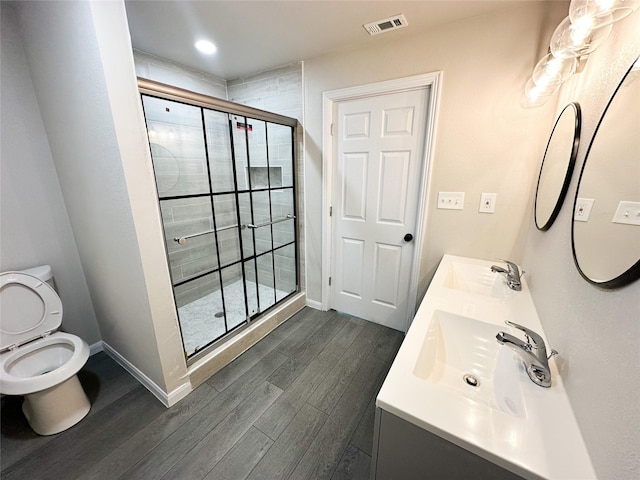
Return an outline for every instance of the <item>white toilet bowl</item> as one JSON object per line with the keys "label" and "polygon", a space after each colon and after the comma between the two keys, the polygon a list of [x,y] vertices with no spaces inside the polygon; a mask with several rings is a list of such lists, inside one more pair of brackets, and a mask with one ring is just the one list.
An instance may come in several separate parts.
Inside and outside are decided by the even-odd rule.
{"label": "white toilet bowl", "polygon": [[89,354],[89,347],[81,338],[70,334],[54,331],[59,327],[62,317],[62,305],[54,289],[37,277],[20,272],[4,272],[0,276],[0,393],[8,395],[24,395],[23,411],[32,429],[40,435],[51,435],[67,429],[79,422],[89,412],[90,403],[77,378],[77,373],[87,361]]}

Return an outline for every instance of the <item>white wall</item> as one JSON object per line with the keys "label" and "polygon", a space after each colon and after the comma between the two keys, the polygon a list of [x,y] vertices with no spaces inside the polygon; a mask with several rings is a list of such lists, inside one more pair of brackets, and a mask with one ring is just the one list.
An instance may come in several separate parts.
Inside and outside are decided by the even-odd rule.
{"label": "white wall", "polygon": [[[485,258],[500,257],[520,260],[522,234],[529,222],[530,185],[537,172],[537,160],[544,150],[536,133],[546,131],[546,124],[540,122],[549,117],[552,106],[525,113],[518,104],[522,89],[532,69],[547,48],[549,35],[566,13],[567,4],[559,2],[549,3],[527,2],[496,14],[476,17],[443,26],[414,36],[407,40],[395,41],[391,31],[387,43],[375,48],[337,53],[305,61],[305,92],[306,144],[305,187],[307,203],[307,246],[308,298],[321,301],[321,281],[322,123],[322,92],[330,90],[436,71],[443,71],[442,95],[436,133],[425,246],[420,267],[419,301],[423,295],[442,255],[446,253]],[[433,207],[438,191],[464,191],[466,195],[464,211],[438,210]],[[481,192],[497,193],[496,213],[492,215],[478,213]]]}
{"label": "white wall", "polygon": [[[546,232],[540,232],[530,224],[523,261],[538,313],[552,347],[560,351],[559,362],[567,390],[597,473],[601,479],[623,479],[640,478],[640,383],[638,372],[640,365],[640,352],[637,341],[640,337],[640,280],[617,291],[602,291],[583,280],[575,268],[571,254],[571,234],[572,208],[579,176],[593,133],[609,99],[627,70],[640,53],[640,11],[614,25],[614,32],[588,60],[582,73],[575,75],[560,91],[556,110],[548,121],[546,135],[538,140],[541,144],[546,142],[555,118],[568,102],[577,101],[582,107],[582,132],[576,165],[571,184],[561,211],[553,226]],[[626,125],[639,133],[640,126]],[[640,105],[628,105],[637,109]]]}
{"label": "white wall", "polygon": [[15,13],[11,5],[3,2],[1,6],[1,55],[2,59],[0,109],[1,122],[0,213],[0,271],[17,270],[44,264],[52,265],[58,292],[62,300],[64,313],[62,328],[67,332],[78,335],[91,345],[101,339],[95,314],[55,168],[30,75],[22,39],[17,28]]}
{"label": "white wall", "polygon": [[19,20],[35,90],[68,213],[91,294],[103,340],[167,394],[185,382],[186,368],[172,300],[150,158],[135,75],[124,5],[120,2],[36,2],[16,3]]}

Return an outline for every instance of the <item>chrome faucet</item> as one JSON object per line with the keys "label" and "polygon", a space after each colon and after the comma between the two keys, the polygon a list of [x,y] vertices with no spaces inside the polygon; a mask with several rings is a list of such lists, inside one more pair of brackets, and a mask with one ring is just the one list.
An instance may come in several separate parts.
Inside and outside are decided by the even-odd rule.
{"label": "chrome faucet", "polygon": [[517,291],[521,291],[522,286],[520,281],[521,276],[524,272],[520,273],[518,266],[514,263],[507,260],[504,260],[500,259],[507,264],[507,269],[494,265],[490,268],[492,272],[505,274],[507,280],[507,284],[510,289]]}
{"label": "chrome faucet", "polygon": [[505,321],[506,324],[524,332],[527,340],[526,343],[513,335],[503,332],[499,332],[496,336],[497,341],[502,344],[508,346],[521,356],[525,364],[526,370],[529,377],[535,384],[547,388],[551,386],[551,377],[548,360],[559,352],[553,349],[548,357],[544,341],[540,335],[533,331],[521,325],[509,321]]}

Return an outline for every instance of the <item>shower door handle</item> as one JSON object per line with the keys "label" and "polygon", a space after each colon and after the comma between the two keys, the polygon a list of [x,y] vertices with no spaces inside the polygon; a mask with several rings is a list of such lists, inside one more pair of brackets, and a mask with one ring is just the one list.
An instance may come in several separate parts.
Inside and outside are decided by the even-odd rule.
{"label": "shower door handle", "polygon": [[284,218],[283,218],[269,222],[264,223],[256,225],[254,224],[247,224],[246,227],[248,228],[255,229],[286,221],[291,219],[295,219],[296,217],[295,215],[289,214]]}
{"label": "shower door handle", "polygon": [[[208,234],[215,233],[227,230],[238,227],[240,225],[236,224],[206,231],[174,238],[173,240],[180,245],[184,245],[188,239]],[[244,228],[244,226],[241,227]]]}

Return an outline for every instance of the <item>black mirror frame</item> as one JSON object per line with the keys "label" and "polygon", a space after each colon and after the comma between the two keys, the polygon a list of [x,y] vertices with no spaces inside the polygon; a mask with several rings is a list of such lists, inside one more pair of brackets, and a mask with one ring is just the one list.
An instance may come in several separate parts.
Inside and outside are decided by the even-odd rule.
{"label": "black mirror frame", "polygon": [[[578,149],[580,141],[581,125],[581,106],[576,102],[570,102],[562,111],[557,118],[549,138],[545,151],[539,173],[534,204],[534,222],[537,228],[542,231],[547,231],[552,226],[560,211],[569,188],[576,161]],[[538,199],[539,189],[545,162],[550,145],[559,122],[565,112],[569,108],[573,108],[575,113],[574,137],[570,157],[561,191],[556,201],[556,204],[551,214],[545,224],[540,226],[537,219]]]}
{"label": "black mirror frame", "polygon": [[[617,289],[627,285],[640,278],[640,259],[627,270],[615,278],[602,282],[597,282],[593,280],[581,269],[577,258],[574,238],[575,232],[575,223],[572,213],[571,220],[571,244],[574,263],[581,276],[589,283],[602,289],[609,290]],[[583,162],[576,189],[572,212],[575,212],[577,200],[579,197],[580,185],[589,159],[589,155],[602,123],[608,111],[610,106],[632,69],[635,62],[634,61],[617,86],[599,120],[591,140]]]}

